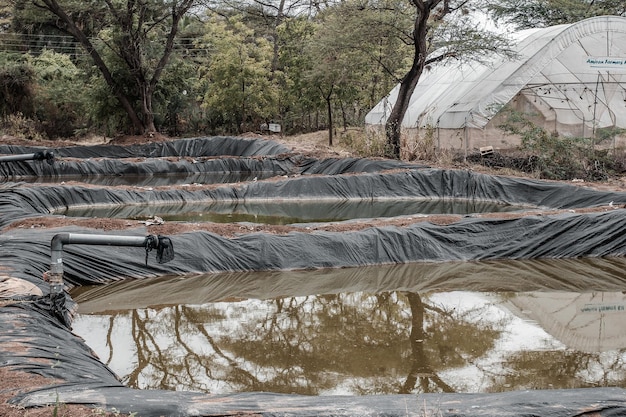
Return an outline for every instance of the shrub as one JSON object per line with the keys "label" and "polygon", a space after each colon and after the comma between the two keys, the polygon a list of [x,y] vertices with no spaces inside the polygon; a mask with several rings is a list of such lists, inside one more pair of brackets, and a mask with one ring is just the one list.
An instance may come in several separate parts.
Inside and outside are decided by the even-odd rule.
{"label": "shrub", "polygon": [[521,138],[520,150],[526,155],[527,164],[515,163],[516,167],[522,171],[535,173],[539,178],[557,180],[583,179],[592,181],[605,180],[610,176],[618,174],[624,171],[623,157],[616,152],[595,149],[594,140],[590,138],[570,137],[564,137],[556,133],[552,133],[530,121],[525,114],[507,108],[503,110],[506,115],[506,122],[499,126],[505,133],[517,135]]}

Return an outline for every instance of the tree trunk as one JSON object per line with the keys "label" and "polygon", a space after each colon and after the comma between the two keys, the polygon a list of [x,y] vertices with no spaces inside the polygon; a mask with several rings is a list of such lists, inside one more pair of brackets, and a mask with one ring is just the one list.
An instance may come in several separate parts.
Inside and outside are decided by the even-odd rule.
{"label": "tree trunk", "polygon": [[278,28],[283,21],[285,16],[284,17],[285,0],[281,0],[278,7],[274,24],[273,31],[273,55],[271,65],[271,71],[272,77],[277,70],[279,62],[279,43]]}
{"label": "tree trunk", "polygon": [[246,131],[245,122],[246,124],[246,86],[245,81],[243,78],[241,81],[241,104],[240,119],[237,124],[237,130],[240,134]]}
{"label": "tree trunk", "polygon": [[426,340],[428,336],[424,328],[425,318],[425,305],[418,293],[406,292],[411,311],[411,325],[410,340],[412,356],[411,357],[411,368],[405,382],[401,388],[399,393],[408,394],[416,387],[419,378],[420,389],[425,393],[431,392],[429,380],[433,382],[444,392],[451,393],[456,391],[453,388],[442,380],[432,369],[428,361],[425,349]]}
{"label": "tree trunk", "polygon": [[154,122],[154,114],[152,104],[152,99],[158,83],[172,53],[174,45],[174,41],[178,33],[179,23],[187,11],[194,5],[196,0],[182,0],[179,2],[174,2],[171,7],[171,25],[169,33],[167,35],[164,50],[155,68],[151,78],[148,84],[147,103],[145,118],[146,122],[144,126],[147,132],[156,132],[156,128]]}
{"label": "tree trunk", "polygon": [[328,132],[329,146],[333,147],[333,126],[332,103],[332,94],[335,86],[331,86],[327,95],[324,97],[327,105],[328,125]]}
{"label": "tree trunk", "polygon": [[417,10],[414,25],[413,35],[414,41],[414,56],[412,65],[410,69],[400,82],[398,96],[394,104],[385,126],[385,130],[390,156],[397,159],[400,159],[401,141],[401,128],[403,119],[408,108],[411,97],[422,74],[428,51],[427,46],[426,39],[428,31],[428,20],[431,12],[442,0],[435,0],[425,1],[419,0],[413,0],[413,3]]}
{"label": "tree trunk", "polygon": [[143,122],[143,130],[141,134],[151,133],[156,132],[156,128],[154,122],[154,113],[152,107],[152,100],[153,94],[149,85],[144,85],[141,90],[142,98],[142,107],[141,112],[143,116],[142,118]]}

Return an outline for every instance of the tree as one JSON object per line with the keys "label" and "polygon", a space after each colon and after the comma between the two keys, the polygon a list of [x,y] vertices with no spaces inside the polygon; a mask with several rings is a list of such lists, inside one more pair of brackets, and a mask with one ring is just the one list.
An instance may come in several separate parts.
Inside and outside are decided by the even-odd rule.
{"label": "tree", "polygon": [[271,71],[272,47],[266,39],[254,36],[254,31],[248,28],[237,18],[225,19],[217,16],[207,24],[207,33],[202,40],[203,48],[213,50],[207,66],[201,69],[205,73],[199,78],[205,78],[208,84],[201,105],[206,109],[210,119],[216,124],[225,124],[233,131],[241,132],[248,130],[251,122],[255,127],[277,114],[278,90],[272,81],[274,77]]}
{"label": "tree", "polygon": [[301,0],[249,0],[245,1],[219,0],[213,5],[209,7],[217,13],[232,17],[232,14],[236,14],[242,17],[244,23],[249,27],[254,28],[257,36],[264,36],[271,42],[273,47],[272,72],[278,69],[279,60],[280,38],[278,31],[279,26],[288,20],[304,14],[310,9],[311,5]]}
{"label": "tree", "polygon": [[363,7],[360,1],[347,1],[327,8],[316,17],[315,33],[305,44],[303,51],[311,57],[312,66],[307,74],[319,92],[326,106],[329,135],[329,145],[333,146],[334,112],[341,110],[344,127],[348,126],[346,108],[371,108],[373,104],[370,99],[372,91],[376,90],[378,80],[384,78],[395,80],[401,71],[406,71],[402,57],[407,51],[395,36],[388,36],[389,27],[400,22],[407,22],[407,16],[400,6],[391,8],[381,7],[372,9]]}
{"label": "tree", "polygon": [[36,83],[35,78],[35,72],[32,66],[22,57],[9,53],[2,52],[0,55],[0,117],[4,118],[12,114],[21,114],[22,116],[29,117],[33,116],[34,110],[34,92]]}
{"label": "tree", "polygon": [[82,71],[70,60],[69,56],[48,50],[44,50],[41,54],[30,58],[31,65],[37,77],[37,93],[34,98],[36,119],[42,121],[42,125],[46,132],[47,137],[51,138],[58,137],[66,137],[74,135],[78,129],[83,128],[87,121],[85,103],[85,96],[75,92],[89,89],[90,85],[85,85]]}
{"label": "tree", "polygon": [[331,14],[324,21],[316,25],[315,35],[310,38],[303,49],[304,53],[309,56],[312,66],[305,72],[305,77],[309,85],[315,89],[325,104],[328,124],[328,145],[333,147],[333,100],[342,88],[350,81],[350,77],[354,74],[352,63],[349,59],[349,55],[345,49],[345,40],[342,35],[346,33],[337,26],[337,14]]}
{"label": "tree", "polygon": [[314,11],[312,3],[307,0],[248,0],[244,1],[216,0],[209,6],[216,14],[229,18],[237,16],[246,27],[254,31],[254,38],[264,38],[272,47],[269,80],[275,86],[278,97],[277,112],[273,118],[280,120],[283,130],[291,130],[295,125],[299,131],[307,123],[301,123],[302,116],[317,112],[320,105],[318,88],[311,88],[304,78],[305,72],[312,66],[303,64],[311,62],[304,51],[305,45],[312,33]]}
{"label": "tree", "polygon": [[12,5],[10,5],[8,1],[0,2],[0,33],[6,32],[10,28],[13,15],[12,10]]}
{"label": "tree", "polygon": [[[153,107],[153,96],[171,55],[181,19],[199,0],[163,0],[159,1],[137,0],[116,1],[112,0],[82,2],[51,0],[34,0],[30,2],[35,8],[43,9],[57,18],[52,21],[60,31],[70,34],[87,52],[100,72],[109,88],[128,116],[135,133],[146,133],[156,131]],[[87,35],[86,28],[78,23],[85,13],[97,10],[100,15],[105,17],[110,25],[97,34],[100,38],[97,42]],[[113,51],[123,65],[128,79],[133,82],[129,85],[119,81],[125,77],[119,77],[111,70],[111,63],[102,58],[105,48]]]}
{"label": "tree", "polygon": [[349,0],[326,6],[312,16],[301,15],[286,20],[278,27],[279,51],[279,66],[284,72],[286,81],[282,89],[281,116],[290,129],[305,130],[322,126],[328,129],[329,145],[333,143],[335,131],[340,119],[344,129],[351,125],[361,125],[366,112],[371,109],[380,96],[387,92],[407,69],[406,54],[409,49],[394,28],[405,27],[410,18],[400,6],[405,0],[384,0],[385,3],[398,3],[388,7],[381,3],[376,7],[365,7],[361,1]]}
{"label": "tree", "polygon": [[539,27],[546,27],[554,25],[572,23],[594,16],[607,15],[617,15],[622,16],[626,15],[626,2],[622,0],[494,0],[487,0],[485,7],[496,20],[512,25],[518,29],[523,29]]}
{"label": "tree", "polygon": [[306,17],[299,17],[287,21],[278,28],[279,39],[281,40],[279,47],[279,65],[285,73],[284,81],[281,86],[281,102],[280,113],[286,130],[305,131],[312,126],[306,120],[308,115],[315,112],[319,104],[319,94],[310,83],[309,72],[313,65],[313,60],[309,55],[303,52],[303,45],[308,45],[315,34],[316,24]]}
{"label": "tree", "polygon": [[408,36],[413,46],[413,56],[412,63],[408,71],[400,81],[398,95],[385,126],[385,131],[391,157],[399,158],[401,145],[401,125],[412,95],[425,67],[432,64],[439,64],[453,60],[458,62],[474,60],[480,61],[490,54],[496,53],[513,54],[508,48],[508,42],[503,35],[481,30],[477,27],[475,22],[467,17],[472,10],[468,8],[471,0],[411,0],[414,10],[413,28]]}

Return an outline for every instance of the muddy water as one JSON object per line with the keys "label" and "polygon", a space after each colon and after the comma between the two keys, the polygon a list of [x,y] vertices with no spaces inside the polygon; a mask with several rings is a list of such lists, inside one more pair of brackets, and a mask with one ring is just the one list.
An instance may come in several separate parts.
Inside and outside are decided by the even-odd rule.
{"label": "muddy water", "polygon": [[202,204],[168,205],[150,205],[99,207],[83,207],[71,208],[59,213],[70,217],[97,217],[122,218],[139,220],[157,216],[167,221],[182,221],[191,222],[206,221],[223,223],[240,222],[249,222],[278,225],[283,224],[338,221],[362,218],[376,218],[412,215],[453,214],[466,215],[476,213],[507,212],[524,209],[522,207],[481,201],[451,200],[353,200],[287,201],[273,202],[269,201],[222,202]]}
{"label": "muddy water", "polygon": [[215,274],[126,281],[112,285],[76,289],[72,294],[81,307],[73,328],[130,387],[227,393],[258,391],[312,394],[375,394],[409,392],[490,392],[527,389],[614,386],[626,387],[626,296],[622,291],[626,283],[624,259],[586,259],[398,265],[335,270]]}

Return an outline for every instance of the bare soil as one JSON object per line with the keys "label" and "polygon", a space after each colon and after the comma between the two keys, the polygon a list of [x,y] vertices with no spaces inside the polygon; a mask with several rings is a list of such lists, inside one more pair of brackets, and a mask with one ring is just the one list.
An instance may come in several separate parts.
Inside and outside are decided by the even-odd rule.
{"label": "bare soil", "polygon": [[0,416],[5,417],[85,417],[92,416],[109,417],[122,416],[117,413],[106,412],[102,410],[69,404],[59,404],[38,408],[32,408],[26,409],[7,403],[10,399],[21,393],[31,391],[35,389],[59,383],[59,381],[50,380],[38,375],[24,372],[11,370],[6,367],[0,367]]}

